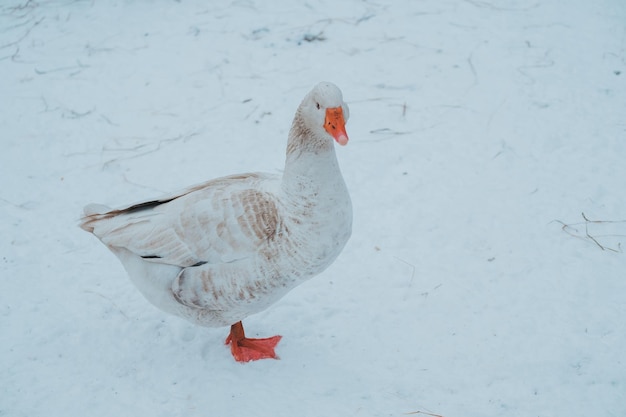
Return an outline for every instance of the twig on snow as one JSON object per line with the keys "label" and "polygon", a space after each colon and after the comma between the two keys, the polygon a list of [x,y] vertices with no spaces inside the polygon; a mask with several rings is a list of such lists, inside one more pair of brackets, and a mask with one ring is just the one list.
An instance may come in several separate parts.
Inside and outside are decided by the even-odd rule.
{"label": "twig on snow", "polygon": [[130,320],[129,316],[126,314],[124,312],[111,298],[104,295],[98,292],[90,290],[85,290],[85,293],[93,294],[97,295],[111,303],[113,307],[118,310],[120,314],[122,314],[125,318]]}
{"label": "twig on snow", "polygon": [[39,25],[45,18],[43,17],[33,23],[17,40],[1,45],[0,44],[0,49],[2,49],[13,46],[19,46],[19,43],[27,37],[35,27]]}
{"label": "twig on snow", "polygon": [[[476,0],[464,0],[468,3],[476,7],[481,8],[489,9],[497,11],[516,12],[523,11],[527,11],[538,7],[540,3],[535,3],[529,6],[516,8],[498,6],[494,4],[490,3],[486,1]],[[498,2],[493,2],[496,3]]]}
{"label": "twig on snow", "polygon": [[318,32],[320,33],[314,34],[308,33],[304,34],[301,40],[302,41],[311,42],[320,41],[325,41],[326,39],[325,35],[324,35],[323,31]]}
{"label": "twig on snow", "polygon": [[[626,220],[615,221],[611,220],[592,220],[587,217],[584,212],[581,215],[584,221],[579,223],[569,224],[563,222],[559,220],[554,220],[562,225],[562,230],[570,236],[585,240],[589,240],[592,242],[602,250],[618,253],[622,253],[621,242],[617,242],[617,248],[612,248],[602,244],[597,239],[601,237],[626,237],[626,235],[617,234],[601,235],[592,235],[589,231],[589,225],[626,223]],[[575,227],[573,227],[584,224],[585,229],[584,237]]]}
{"label": "twig on snow", "polygon": [[[29,0],[25,3],[16,5],[17,6],[7,7],[5,10],[9,11],[8,12],[7,14],[9,14],[26,10],[29,12],[36,8],[38,5],[35,1],[31,0]],[[24,15],[22,16],[17,16],[20,17],[26,16]]]}
{"label": "twig on snow", "polygon": [[389,128],[378,128],[380,129],[375,129],[370,131],[371,134],[382,134],[401,135],[409,134],[412,132],[406,131],[396,131]]}
{"label": "twig on snow", "polygon": [[408,412],[403,414],[406,415],[412,415],[421,414],[433,417],[444,417],[441,415],[432,413],[421,411],[412,411],[414,412]]}
{"label": "twig on snow", "polygon": [[412,268],[412,270],[410,280],[408,286],[407,291],[404,298],[406,300],[408,297],[409,292],[412,288],[416,270],[416,266],[403,259],[396,256],[393,257],[395,258],[408,266]]}
{"label": "twig on snow", "polygon": [[89,67],[89,65],[82,64],[78,59],[75,65],[68,66],[53,68],[51,69],[41,70],[37,68],[34,69],[35,73],[39,75],[45,75],[51,73],[71,70],[75,71],[68,75],[73,76],[79,73],[84,69]]}
{"label": "twig on snow", "polygon": [[107,168],[110,164],[125,160],[139,158],[152,153],[157,152],[166,147],[178,141],[186,142],[200,133],[196,132],[192,132],[185,134],[181,134],[175,137],[171,138],[162,139],[157,142],[151,142],[140,144],[136,146],[128,148],[120,148],[114,149],[105,147],[102,151],[109,152],[133,152],[132,155],[116,157],[107,161],[103,164],[102,168]]}

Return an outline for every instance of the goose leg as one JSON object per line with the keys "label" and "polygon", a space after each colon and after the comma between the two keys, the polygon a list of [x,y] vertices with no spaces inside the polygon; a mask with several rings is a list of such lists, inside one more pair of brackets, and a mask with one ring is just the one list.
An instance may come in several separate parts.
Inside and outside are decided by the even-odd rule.
{"label": "goose leg", "polygon": [[243,327],[242,322],[240,321],[231,326],[230,333],[224,344],[231,344],[231,352],[236,361],[241,362],[246,362],[256,360],[269,358],[278,359],[274,349],[283,336],[278,335],[268,338],[246,338]]}

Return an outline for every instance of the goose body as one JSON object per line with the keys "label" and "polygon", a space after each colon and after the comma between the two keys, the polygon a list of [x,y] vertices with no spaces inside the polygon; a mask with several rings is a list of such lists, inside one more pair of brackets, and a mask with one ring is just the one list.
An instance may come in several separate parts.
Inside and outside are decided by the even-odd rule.
{"label": "goose body", "polygon": [[340,90],[332,83],[319,83],[304,99],[298,108],[288,138],[285,168],[282,175],[259,173],[241,174],[215,179],[171,195],[113,210],[103,206],[91,205],[86,207],[81,227],[97,236],[121,261],[134,284],[151,303],[167,312],[207,327],[232,326],[228,340],[235,360],[245,361],[275,356],[273,349],[281,336],[265,339],[245,338],[241,320],[268,307],[296,286],[321,272],[335,260],[350,237],[352,220],[351,201],[336,158],[333,140],[344,146],[348,141],[344,125],[349,113]]}

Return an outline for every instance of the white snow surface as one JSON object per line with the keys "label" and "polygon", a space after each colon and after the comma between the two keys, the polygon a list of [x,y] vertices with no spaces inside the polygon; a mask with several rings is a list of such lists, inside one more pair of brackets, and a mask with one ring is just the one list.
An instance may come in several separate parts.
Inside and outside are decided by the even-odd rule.
{"label": "white snow surface", "polygon": [[[619,0],[581,0],[263,1],[8,0],[0,8],[0,416],[396,416],[434,414],[445,417],[490,416],[626,416],[626,2]],[[315,83],[326,80],[339,85],[351,110],[348,145],[337,152],[354,205],[353,236],[339,259],[324,273],[302,285],[267,310],[244,321],[249,337],[284,336],[277,349],[280,359],[237,364],[223,343],[229,329],[204,329],[161,312],[142,298],[113,254],[76,224],[84,205],[94,202],[117,206],[150,198],[219,176],[250,171],[281,172],[287,135],[296,106]]]}

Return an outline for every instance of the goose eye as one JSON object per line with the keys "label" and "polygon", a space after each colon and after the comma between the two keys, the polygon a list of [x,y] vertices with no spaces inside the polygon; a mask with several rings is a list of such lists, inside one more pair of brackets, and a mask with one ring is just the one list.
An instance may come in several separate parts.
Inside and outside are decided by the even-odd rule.
{"label": "goose eye", "polygon": [[321,105],[317,102],[316,101],[316,106],[318,110],[321,108]]}

